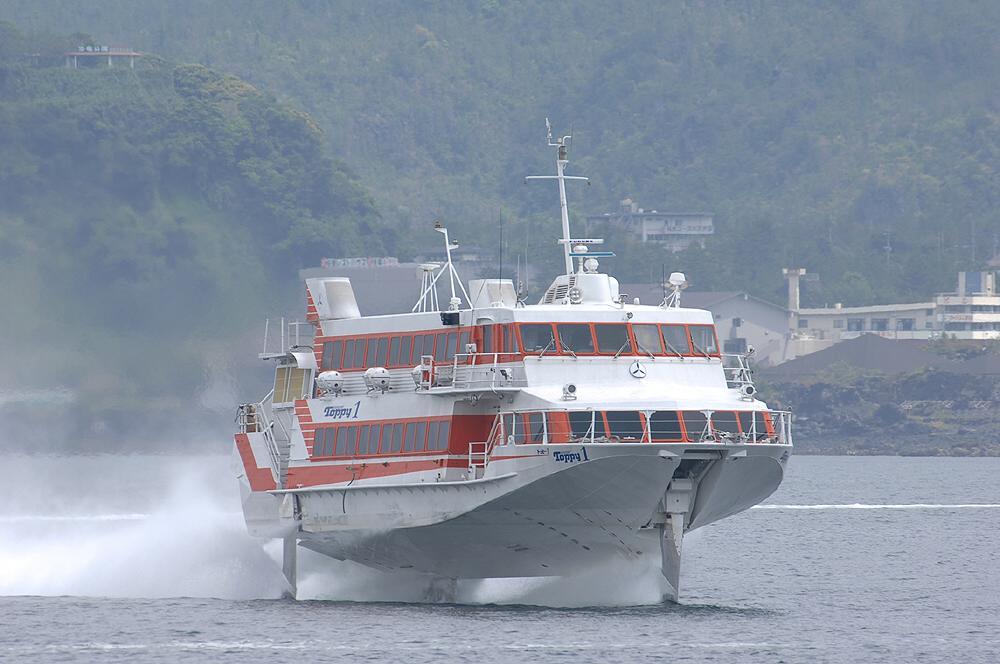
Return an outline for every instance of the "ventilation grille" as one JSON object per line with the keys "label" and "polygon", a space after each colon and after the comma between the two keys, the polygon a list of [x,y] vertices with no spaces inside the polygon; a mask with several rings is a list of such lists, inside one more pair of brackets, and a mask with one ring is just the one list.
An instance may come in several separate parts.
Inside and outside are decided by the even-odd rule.
{"label": "ventilation grille", "polygon": [[576,275],[568,275],[567,281],[563,283],[555,282],[549,287],[544,296],[542,302],[544,304],[551,304],[564,301],[567,298],[569,289],[576,285]]}

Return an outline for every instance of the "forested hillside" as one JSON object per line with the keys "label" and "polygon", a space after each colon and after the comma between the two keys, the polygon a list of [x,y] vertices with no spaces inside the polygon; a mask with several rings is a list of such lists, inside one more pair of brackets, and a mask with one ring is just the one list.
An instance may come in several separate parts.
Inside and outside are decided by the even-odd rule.
{"label": "forested hillside", "polygon": [[[76,419],[46,417],[105,434],[148,428],[156,412],[173,419],[226,380],[229,357],[253,357],[248,345],[263,314],[294,310],[302,297],[295,270],[325,255],[411,255],[437,239],[428,226],[441,217],[463,243],[496,248],[498,211],[503,209],[507,271],[516,253],[539,265],[557,253],[557,200],[551,185],[523,186],[522,175],[552,171],[551,153],[543,144],[546,115],[560,132],[574,132],[570,172],[591,175],[593,186],[570,188],[575,215],[608,211],[627,195],[648,209],[714,212],[717,232],[706,248],[673,255],[624,237],[610,238],[608,269],[627,281],[659,280],[662,270],[685,270],[698,290],[743,288],[781,302],[781,266],[804,266],[821,277],[806,286],[805,303],[913,300],[953,287],[954,271],[982,267],[1000,241],[998,158],[1000,67],[1000,3],[978,0],[937,3],[676,2],[348,2],[240,0],[43,0],[2,0],[0,12],[0,340],[10,352],[0,366],[0,408],[7,389],[63,385],[75,390]],[[145,53],[134,68],[63,68],[62,52],[86,43],[129,46]],[[225,411],[238,396],[223,390],[214,405]]]}
{"label": "forested hillside", "polygon": [[[342,163],[332,158],[315,120],[239,79],[196,64],[179,64],[154,56],[139,59],[135,67],[64,69],[62,52],[89,37],[22,34],[9,23],[0,25],[0,267],[2,271],[0,344],[6,349],[0,375],[0,407],[16,385],[16,396],[51,384],[71,389],[80,408],[72,425],[79,429],[116,427],[113,420],[145,419],[157,412],[170,419],[191,408],[182,402],[215,378],[206,360],[215,356],[225,372],[228,349],[267,312],[277,310],[279,294],[293,307],[302,295],[290,277],[297,267],[333,253],[380,250],[383,237],[389,238],[369,197]],[[120,434],[138,423],[123,421]]]}
{"label": "forested hillside", "polygon": [[[714,211],[718,235],[705,252],[673,257],[627,245],[613,269],[629,280],[659,277],[662,264],[688,271],[699,289],[745,286],[763,297],[779,298],[782,265],[803,265],[822,276],[805,294],[808,302],[841,301],[849,304],[911,298],[951,287],[954,270],[978,267],[993,253],[999,231],[997,166],[1000,3],[979,0],[942,3],[552,2],[293,2],[184,0],[168,3],[113,0],[94,5],[66,0],[7,0],[0,12],[34,30],[86,31],[109,43],[123,43],[173,59],[202,62],[273,90],[317,119],[331,148],[361,174],[386,219],[409,228],[441,215],[483,244],[495,246],[493,223],[501,205],[509,218],[510,252],[524,250],[526,224],[553,230],[554,195],[542,186],[523,187],[520,175],[552,167],[540,142],[545,115],[575,135],[572,170],[593,176],[593,186],[571,192],[578,213],[604,211],[629,195],[647,208]],[[534,241],[528,251],[536,259],[554,247]]]}

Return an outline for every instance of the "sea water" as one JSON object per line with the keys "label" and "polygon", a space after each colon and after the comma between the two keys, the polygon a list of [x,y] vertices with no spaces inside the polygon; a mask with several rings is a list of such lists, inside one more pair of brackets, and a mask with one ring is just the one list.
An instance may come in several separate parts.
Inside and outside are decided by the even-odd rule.
{"label": "sea water", "polygon": [[818,662],[999,662],[1000,654],[1000,459],[792,457],[783,487],[763,505],[690,534],[685,540],[680,604],[659,604],[660,580],[655,569],[618,563],[577,578],[467,582],[459,587],[459,604],[422,604],[422,585],[406,575],[387,575],[302,552],[300,566],[300,601],[283,600],[277,543],[260,543],[246,536],[228,457],[23,457],[6,460],[0,494],[0,661],[210,661],[259,662],[333,660],[430,662],[623,661]]}

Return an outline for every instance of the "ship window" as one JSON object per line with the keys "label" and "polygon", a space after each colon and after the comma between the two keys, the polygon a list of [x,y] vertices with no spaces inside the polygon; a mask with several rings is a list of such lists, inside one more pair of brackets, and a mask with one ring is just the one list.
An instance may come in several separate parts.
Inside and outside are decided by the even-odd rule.
{"label": "ship window", "polygon": [[520,330],[525,352],[532,352],[539,353],[543,351],[553,352],[555,348],[552,326],[548,324],[522,324]]}
{"label": "ship window", "polygon": [[282,403],[286,401],[287,386],[287,373],[290,368],[283,366],[276,368],[275,374],[275,378],[272,401],[275,403]]}
{"label": "ship window", "polygon": [[352,365],[356,368],[361,368],[365,366],[365,357],[366,345],[365,341],[360,339],[355,341],[354,350],[354,355]]}
{"label": "ship window", "polygon": [[429,422],[427,429],[427,449],[432,450],[436,449],[439,425],[437,420]]}
{"label": "ship window", "polygon": [[414,451],[424,451],[425,447],[426,422],[421,421],[416,423],[416,428],[414,444]]}
{"label": "ship window", "polygon": [[400,339],[400,343],[398,364],[402,366],[411,366],[411,336],[402,336]]}
{"label": "ship window", "polygon": [[605,414],[610,435],[625,441],[641,441],[644,436],[644,429],[642,419],[639,412],[633,411],[607,411]]}
{"label": "ship window", "polygon": [[357,453],[359,456],[369,454],[369,440],[371,427],[368,425],[361,425],[358,430],[358,446]]}
{"label": "ship window", "polygon": [[506,347],[506,352],[515,354],[520,352],[519,342],[512,325],[505,326],[507,330],[507,337],[509,340],[509,346]]}
{"label": "ship window", "polygon": [[342,367],[345,369],[353,368],[353,357],[355,340],[348,340],[344,342],[344,354]]}
{"label": "ship window", "polygon": [[493,344],[493,326],[489,325],[484,325],[482,328],[482,347],[479,352],[490,353],[497,352]]}
{"label": "ship window", "polygon": [[341,341],[335,341],[333,342],[327,342],[323,344],[323,350],[321,364],[321,369],[339,369],[340,359]]}
{"label": "ship window", "polygon": [[377,453],[384,454],[388,453],[390,444],[392,424],[384,424],[379,426],[373,426],[373,429],[379,429],[377,440],[381,440],[381,444],[379,448],[371,447],[373,453]]}
{"label": "ship window", "polygon": [[593,411],[572,411],[568,413],[573,438],[585,438],[590,436],[592,427]]}
{"label": "ship window", "polygon": [[402,446],[403,432],[403,423],[392,424],[392,434],[390,444],[389,452],[399,452]]}
{"label": "ship window", "polygon": [[687,434],[687,440],[694,442],[700,442],[705,431],[707,422],[705,414],[700,411],[682,411],[684,424]]}
{"label": "ship window", "polygon": [[332,432],[330,428],[317,428],[314,433],[313,452],[314,457],[328,456],[330,453],[327,449],[327,439]]}
{"label": "ship window", "polygon": [[434,356],[434,334],[426,334],[422,336],[422,356]]}
{"label": "ship window", "polygon": [[[365,355],[360,364],[361,367],[374,366],[376,355],[377,340],[374,338],[368,338],[364,345],[365,351]],[[356,351],[357,353],[357,346]]]}
{"label": "ship window", "polygon": [[335,454],[337,456],[344,456],[353,455],[355,451],[356,426],[348,426],[346,427],[340,427],[337,431]]}
{"label": "ship window", "polygon": [[459,354],[463,354],[467,353],[467,346],[473,342],[471,335],[471,330],[466,329],[461,332],[460,337],[460,341],[458,351]]}
{"label": "ship window", "polygon": [[444,337],[446,345],[444,351],[444,360],[452,360],[455,356],[458,339],[458,336],[456,332],[450,332]]}
{"label": "ship window", "polygon": [[653,440],[664,441],[679,441],[683,440],[683,434],[680,425],[680,420],[676,411],[656,411],[652,416],[650,420],[651,434]]}
{"label": "ship window", "polygon": [[395,336],[390,339],[389,352],[389,366],[395,367],[400,365],[399,341],[401,340]]}
{"label": "ship window", "polygon": [[651,353],[655,355],[659,355],[663,354],[663,349],[660,337],[656,325],[650,324],[637,324],[632,327],[639,353]]}
{"label": "ship window", "polygon": [[707,325],[691,325],[689,328],[694,351],[700,354],[716,355],[719,353],[713,326]]}
{"label": "ship window", "polygon": [[379,444],[381,429],[380,425],[376,424],[373,424],[369,433],[368,448],[368,454],[373,455],[378,454]]}
{"label": "ship window", "polygon": [[440,333],[436,335],[436,349],[434,353],[434,357],[436,361],[442,361],[447,359],[447,352],[446,333]]}
{"label": "ship window", "polygon": [[735,435],[739,433],[736,413],[732,411],[715,411],[712,416],[712,425],[714,430]]}
{"label": "ship window", "polygon": [[380,337],[377,341],[374,364],[374,366],[381,367],[385,367],[387,362],[387,353],[388,339],[385,337]]}
{"label": "ship window", "polygon": [[737,415],[742,433],[747,436],[751,434],[753,422],[753,411],[738,411]]}
{"label": "ship window", "polygon": [[415,365],[420,363],[423,352],[423,336],[419,335],[412,336],[412,359],[411,363]]}
{"label": "ship window", "polygon": [[559,336],[559,341],[564,352],[571,352],[579,354],[590,354],[594,353],[594,345],[589,324],[559,324],[557,328]]}
{"label": "ship window", "polygon": [[631,343],[627,331],[627,326],[624,324],[596,324],[595,328],[599,353],[607,354],[615,354],[620,352],[628,354],[632,353]]}
{"label": "ship window", "polygon": [[690,346],[684,326],[678,325],[661,325],[662,339],[668,355],[689,355],[691,352]]}
{"label": "ship window", "polygon": [[539,444],[544,443],[544,413],[536,412],[526,414],[526,431],[527,437],[525,442],[533,444]]}
{"label": "ship window", "polygon": [[446,420],[441,422],[438,431],[436,450],[447,450],[449,445],[450,422]]}

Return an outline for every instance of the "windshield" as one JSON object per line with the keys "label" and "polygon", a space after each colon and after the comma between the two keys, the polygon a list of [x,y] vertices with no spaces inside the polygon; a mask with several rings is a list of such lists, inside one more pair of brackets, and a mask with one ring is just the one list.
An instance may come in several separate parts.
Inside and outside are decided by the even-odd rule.
{"label": "windshield", "polygon": [[631,344],[628,335],[626,324],[597,324],[595,328],[599,352],[604,354],[627,353],[632,353]]}
{"label": "windshield", "polygon": [[590,354],[594,352],[593,340],[590,331],[590,326],[587,324],[561,324],[557,326],[560,343],[564,351],[571,351],[578,354],[581,353]]}
{"label": "windshield", "polygon": [[552,326],[548,324],[522,324],[520,330],[525,353],[526,352],[540,352],[547,349],[554,350],[555,346],[552,329]]}

